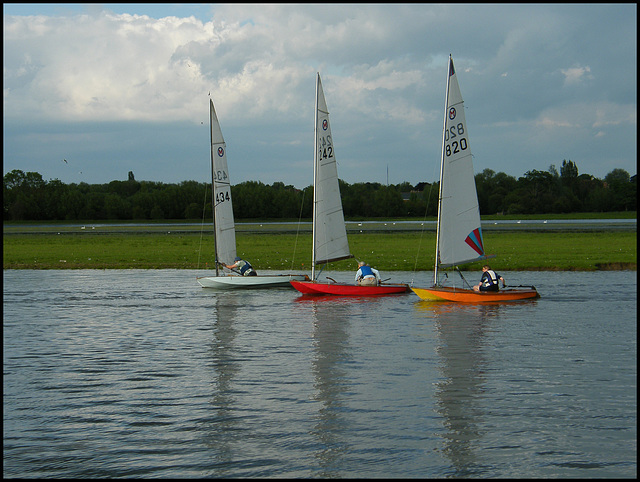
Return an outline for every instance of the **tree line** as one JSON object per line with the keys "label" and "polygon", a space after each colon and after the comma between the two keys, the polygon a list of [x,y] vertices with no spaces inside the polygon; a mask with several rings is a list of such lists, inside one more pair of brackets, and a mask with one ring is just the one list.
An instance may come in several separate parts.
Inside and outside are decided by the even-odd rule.
{"label": "tree line", "polygon": [[[56,179],[45,181],[39,173],[14,170],[3,176],[3,220],[151,220],[212,219],[211,184],[187,180],[177,184],[135,180],[131,171],[126,181],[115,180],[105,184],[65,184]],[[486,169],[475,176],[481,214],[535,214],[588,212],[635,211],[637,204],[637,179],[622,169],[614,169],[602,180],[587,174],[578,174],[576,163],[564,160],[559,172],[552,164],[548,171],[530,170],[517,179],[504,173]],[[345,217],[350,218],[391,218],[437,216],[438,182],[429,183],[386,185],[371,182],[350,184],[340,180],[340,188]],[[247,181],[230,187],[235,219],[309,219],[312,215],[313,186],[301,189],[279,182],[268,185],[258,181]]]}

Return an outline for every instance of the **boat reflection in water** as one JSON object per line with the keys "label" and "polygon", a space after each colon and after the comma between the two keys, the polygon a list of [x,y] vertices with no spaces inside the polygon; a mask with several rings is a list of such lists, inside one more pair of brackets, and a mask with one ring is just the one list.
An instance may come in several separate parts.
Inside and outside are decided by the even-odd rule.
{"label": "boat reflection in water", "polygon": [[312,371],[314,378],[314,399],[318,404],[317,417],[312,433],[319,444],[315,454],[318,465],[318,473],[314,476],[322,478],[340,478],[343,472],[341,460],[348,454],[349,446],[344,429],[349,425],[345,418],[348,411],[346,405],[348,385],[343,382],[348,377],[344,367],[353,362],[352,351],[349,345],[350,320],[353,303],[324,297],[307,297],[301,296],[297,302],[310,306],[313,317],[313,348]]}
{"label": "boat reflection in water", "polygon": [[213,382],[210,398],[211,413],[201,418],[200,427],[205,444],[211,449],[214,456],[214,464],[219,467],[216,476],[223,477],[233,474],[232,469],[234,460],[237,455],[239,441],[234,434],[240,429],[241,421],[234,389],[234,381],[240,369],[240,364],[233,361],[238,351],[236,344],[236,339],[238,332],[235,326],[235,318],[242,304],[242,296],[237,292],[225,292],[212,297],[211,324],[212,333],[209,352],[211,367],[213,371],[211,378]]}
{"label": "boat reflection in water", "polygon": [[441,475],[448,477],[478,477],[483,475],[482,470],[483,465],[478,442],[486,435],[480,427],[485,425],[483,408],[481,403],[487,380],[488,362],[485,356],[487,345],[486,331],[490,329],[491,319],[497,317],[500,310],[509,305],[504,303],[474,305],[443,302],[422,302],[415,303],[416,309],[423,315],[433,319],[438,339],[436,350],[440,362],[437,368],[440,377],[435,383],[435,405],[437,413],[442,417],[443,431],[438,434],[442,440],[441,453],[449,459],[455,472]]}

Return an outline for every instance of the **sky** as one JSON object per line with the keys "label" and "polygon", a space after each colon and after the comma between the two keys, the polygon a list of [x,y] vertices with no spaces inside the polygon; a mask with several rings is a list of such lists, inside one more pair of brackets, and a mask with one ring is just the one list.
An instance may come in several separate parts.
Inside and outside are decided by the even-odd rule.
{"label": "sky", "polygon": [[637,5],[630,4],[224,4],[3,4],[3,175],[15,169],[40,173],[45,181],[98,184],[127,179],[130,170],[138,181],[177,183],[184,181],[210,182],[209,97],[213,100],[226,143],[231,183],[258,181],[269,185],[277,181],[303,189],[313,183],[313,136],[316,72],[320,73],[330,117],[339,177],[348,183],[373,182],[394,184],[438,181],[448,58],[452,54],[464,102],[475,173],[488,169],[518,178],[530,171],[560,170],[563,160],[573,161],[580,172],[602,179],[615,168],[637,173]]}

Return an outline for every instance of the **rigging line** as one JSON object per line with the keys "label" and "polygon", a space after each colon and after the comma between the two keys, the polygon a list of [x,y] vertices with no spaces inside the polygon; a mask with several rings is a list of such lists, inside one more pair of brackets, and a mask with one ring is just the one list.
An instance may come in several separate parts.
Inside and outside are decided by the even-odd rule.
{"label": "rigging line", "polygon": [[305,194],[305,190],[303,188],[302,193],[302,198],[300,210],[298,223],[295,240],[294,241],[294,247],[292,259],[291,264],[291,270],[294,270],[295,258],[299,233],[301,223],[301,219],[304,205]]}
{"label": "rigging line", "polygon": [[428,214],[429,204],[431,197],[431,191],[432,193],[434,183],[431,183],[427,198],[426,203],[425,213],[423,219],[423,227],[420,232],[420,236],[418,246],[418,250],[415,258],[414,269],[414,274],[417,270],[417,265],[418,263],[420,250],[424,234],[424,223],[426,220]]}
{"label": "rigging line", "polygon": [[202,215],[201,229],[200,238],[200,242],[198,252],[197,270],[198,269],[200,269],[199,266],[201,256],[201,252],[203,240],[203,234],[205,218],[206,209],[207,191],[208,187],[205,183],[204,195],[204,199]]}
{"label": "rigging line", "polygon": [[473,289],[473,287],[471,286],[463,275],[461,271],[458,266],[456,266],[453,268],[457,271],[464,283],[465,284],[467,285],[468,289]]}

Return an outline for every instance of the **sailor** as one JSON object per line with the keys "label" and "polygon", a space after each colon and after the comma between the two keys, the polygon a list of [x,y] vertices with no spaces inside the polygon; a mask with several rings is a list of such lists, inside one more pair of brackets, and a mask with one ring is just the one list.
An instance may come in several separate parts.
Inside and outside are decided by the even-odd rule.
{"label": "sailor", "polygon": [[355,276],[355,284],[362,286],[377,286],[380,282],[380,275],[377,269],[372,268],[363,261],[358,262],[358,269]]}
{"label": "sailor", "polygon": [[257,276],[257,272],[253,269],[250,263],[244,260],[239,257],[235,257],[233,265],[224,265],[229,269],[234,269],[239,270],[240,274],[244,276]]}
{"label": "sailor", "polygon": [[482,266],[483,273],[479,284],[473,287],[474,291],[499,291],[499,281],[502,281],[503,287],[505,286],[505,282],[504,278],[491,269],[489,265]]}

